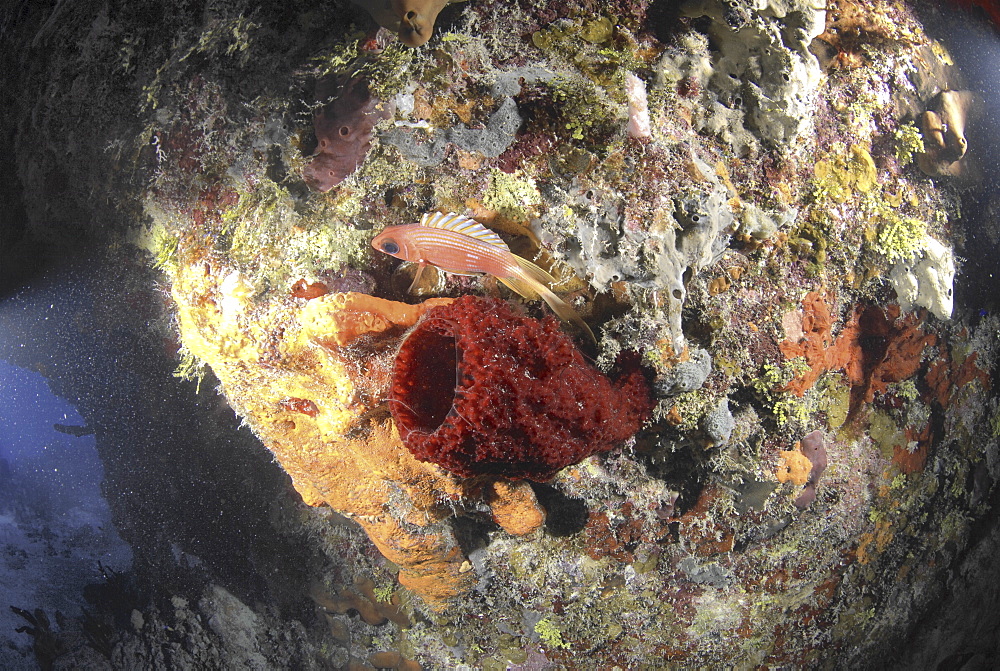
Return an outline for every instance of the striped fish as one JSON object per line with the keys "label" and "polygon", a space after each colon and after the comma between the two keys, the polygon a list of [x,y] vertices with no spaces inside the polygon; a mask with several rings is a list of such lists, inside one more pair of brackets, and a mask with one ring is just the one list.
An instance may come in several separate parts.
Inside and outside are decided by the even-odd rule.
{"label": "striped fish", "polygon": [[551,275],[530,261],[512,253],[504,241],[495,233],[476,221],[458,214],[434,212],[424,214],[419,223],[387,227],[372,240],[372,246],[379,251],[400,259],[418,264],[418,269],[410,290],[416,286],[425,265],[433,265],[446,272],[464,275],[491,274],[519,295],[529,299],[541,297],[562,320],[573,323],[596,342],[591,330],[575,311],[547,287],[555,281]]}

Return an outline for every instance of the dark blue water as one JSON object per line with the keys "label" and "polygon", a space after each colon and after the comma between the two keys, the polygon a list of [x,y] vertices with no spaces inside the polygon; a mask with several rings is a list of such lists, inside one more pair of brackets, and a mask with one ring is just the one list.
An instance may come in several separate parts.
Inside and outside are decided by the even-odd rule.
{"label": "dark blue water", "polygon": [[[28,623],[10,610],[11,605],[28,610],[43,608],[51,620],[57,610],[75,616],[85,604],[82,595],[85,584],[101,581],[100,565],[122,571],[131,565],[131,552],[111,523],[111,512],[100,487],[105,476],[90,429],[72,404],[53,394],[43,376],[0,359],[0,669],[34,668],[34,660],[21,655],[32,644],[31,636],[14,630]],[[6,328],[0,328],[0,350],[44,348],[46,339],[28,340]],[[36,304],[34,309],[20,313],[35,324],[19,321],[20,325],[45,331],[47,305]],[[0,306],[6,312],[26,306],[18,300]]]}

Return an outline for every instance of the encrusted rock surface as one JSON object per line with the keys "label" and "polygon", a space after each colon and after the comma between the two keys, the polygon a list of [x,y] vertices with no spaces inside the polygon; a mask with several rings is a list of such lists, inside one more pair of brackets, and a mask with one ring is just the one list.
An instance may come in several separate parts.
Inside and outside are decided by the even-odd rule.
{"label": "encrusted rock surface", "polygon": [[[36,343],[60,343],[50,360],[2,351],[40,371],[86,408],[108,470],[116,521],[139,550],[134,592],[112,579],[93,616],[34,628],[44,656],[122,667],[235,660],[246,665],[349,668],[353,665],[438,668],[705,666],[709,667],[936,666],[996,658],[996,600],[994,563],[1000,463],[995,275],[996,202],[985,164],[1000,133],[928,123],[959,115],[952,92],[990,88],[967,80],[934,30],[938,9],[908,3],[835,1],[828,12],[806,1],[546,3],[472,0],[444,7],[429,33],[404,43],[388,31],[357,33],[344,20],[365,16],[347,1],[307,8],[282,4],[22,5],[2,28],[13,66],[1,73],[3,195],[19,225],[3,231],[3,277],[30,287],[45,264],[90,244],[102,262],[91,267],[101,319],[91,320],[77,280],[65,283],[49,332],[0,313],[9,329]],[[658,384],[652,420],[635,434],[535,485],[502,477],[462,478],[414,458],[399,439],[386,399],[396,348],[429,304],[406,294],[414,270],[368,248],[382,226],[414,222],[429,210],[467,213],[556,277],[554,289],[599,335],[593,362],[606,373],[624,357],[638,358]],[[302,179],[313,153],[315,83],[325,77],[363,78],[373,99],[389,102],[359,165],[321,194]],[[534,319],[547,308],[508,294],[491,279],[430,273],[417,292],[438,304],[472,293],[511,303]],[[116,362],[115,351],[144,381],[134,388]],[[72,348],[101,345],[100,366]],[[958,600],[982,614],[974,628]],[[949,166],[929,179],[927,162]]]}

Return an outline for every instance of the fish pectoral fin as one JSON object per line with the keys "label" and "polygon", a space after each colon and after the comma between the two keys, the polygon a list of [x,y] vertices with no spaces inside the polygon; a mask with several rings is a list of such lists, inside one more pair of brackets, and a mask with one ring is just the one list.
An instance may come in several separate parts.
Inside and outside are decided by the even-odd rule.
{"label": "fish pectoral fin", "polygon": [[427,264],[419,261],[416,272],[412,281],[410,285],[407,290],[407,294],[412,294],[418,285],[421,278],[423,272]]}
{"label": "fish pectoral fin", "polygon": [[511,277],[506,278],[496,277],[499,281],[508,287],[514,292],[528,300],[535,300],[541,297],[538,291],[532,283],[523,278]]}
{"label": "fish pectoral fin", "polygon": [[[513,254],[521,272],[516,275],[505,278],[497,277],[498,280],[520,295],[530,300],[537,296],[546,302],[550,308],[561,320],[574,324],[588,336],[590,340],[596,344],[597,340],[590,328],[571,306],[554,294],[545,284],[555,281],[551,275],[533,263]],[[543,282],[541,278],[548,278]]]}
{"label": "fish pectoral fin", "polygon": [[547,287],[555,282],[554,278],[544,270],[525,258],[511,254],[518,266],[518,271],[505,279],[497,276],[498,280],[523,297],[529,300],[543,299],[542,290],[548,290]]}
{"label": "fish pectoral fin", "polygon": [[[434,264],[422,263],[418,263],[417,271],[411,284],[407,291],[410,295],[417,287],[425,267]],[[438,266],[432,266],[438,270],[436,271],[454,275],[469,276],[479,276],[483,273],[475,272],[456,271]]]}
{"label": "fish pectoral fin", "polygon": [[519,267],[533,280],[545,286],[550,286],[556,282],[555,278],[549,273],[529,260],[517,255],[512,254]]}

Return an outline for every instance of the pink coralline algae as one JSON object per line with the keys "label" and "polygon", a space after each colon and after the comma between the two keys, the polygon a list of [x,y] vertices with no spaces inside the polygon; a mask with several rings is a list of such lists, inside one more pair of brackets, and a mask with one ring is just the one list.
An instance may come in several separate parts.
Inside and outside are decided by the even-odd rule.
{"label": "pink coralline algae", "polygon": [[405,446],[420,460],[432,462],[462,477],[490,474],[516,479],[548,480],[560,470],[598,452],[611,450],[633,435],[649,417],[653,406],[647,380],[636,364],[613,381],[588,364],[554,317],[539,320],[519,315],[504,301],[465,296],[448,305],[432,309],[403,342],[395,363],[388,405]]}
{"label": "pink coralline algae", "polygon": [[321,107],[314,117],[314,129],[318,144],[311,161],[303,170],[303,177],[310,187],[321,192],[326,192],[342,182],[362,164],[371,146],[374,126],[380,121],[393,115],[392,103],[383,102],[373,97],[366,82],[357,78],[344,81],[341,77],[328,76],[317,83],[317,99],[330,101]]}
{"label": "pink coralline algae", "polygon": [[800,442],[800,451],[808,458],[812,465],[808,480],[799,496],[794,500],[794,505],[802,510],[807,507],[816,499],[816,489],[820,478],[828,463],[826,450],[822,431],[815,430],[802,438]]}

